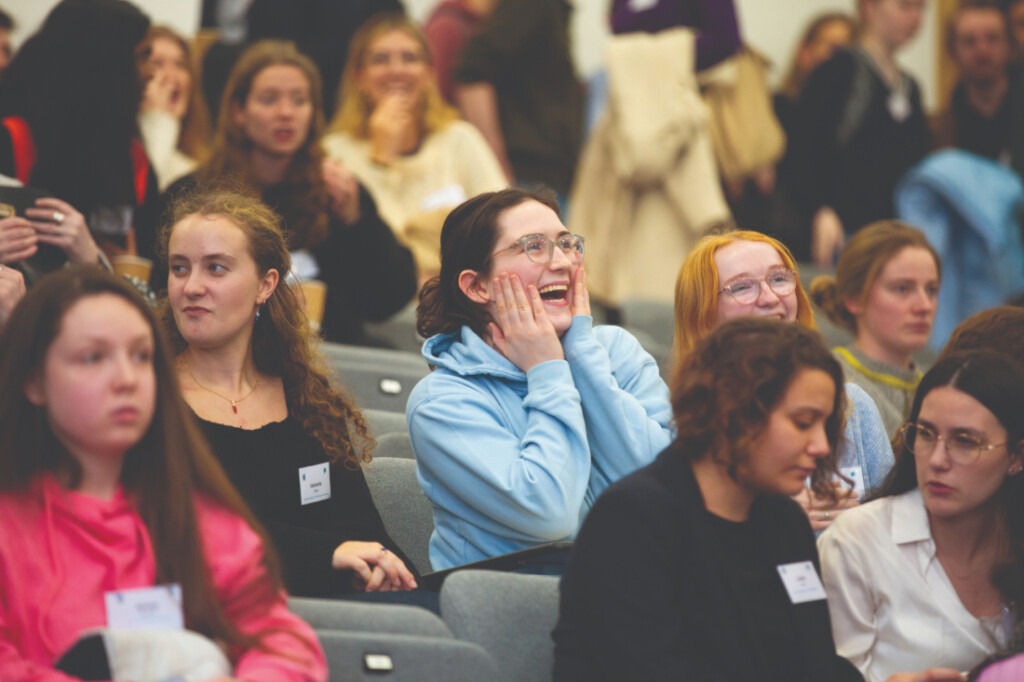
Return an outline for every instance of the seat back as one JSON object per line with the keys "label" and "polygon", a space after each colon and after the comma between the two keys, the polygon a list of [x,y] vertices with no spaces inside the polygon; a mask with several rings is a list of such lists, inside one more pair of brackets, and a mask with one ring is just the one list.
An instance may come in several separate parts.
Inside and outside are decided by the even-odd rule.
{"label": "seat back", "polygon": [[375,505],[381,516],[388,534],[395,540],[421,574],[430,572],[429,551],[429,540],[434,528],[432,507],[422,490],[416,476],[416,463],[412,459],[378,456],[374,461],[364,467],[365,476]]}
{"label": "seat back", "polygon": [[453,639],[396,634],[343,631],[322,631],[318,633],[325,652],[331,679],[348,681],[389,682],[478,682],[500,679],[495,663],[479,645]]}
{"label": "seat back", "polygon": [[324,342],[321,346],[321,350],[338,385],[352,393],[359,407],[385,410],[404,413],[409,393],[418,381],[430,372],[424,358],[413,353],[393,350],[343,345]]}
{"label": "seat back", "polygon": [[393,432],[381,435],[376,438],[377,442],[377,446],[373,452],[373,457],[386,458],[392,458],[415,459],[410,437],[408,432]]}
{"label": "seat back", "polygon": [[379,409],[368,408],[362,409],[362,413],[367,422],[370,432],[373,436],[378,437],[393,433],[408,433],[408,427],[404,411],[398,412]]}
{"label": "seat back", "polygon": [[442,620],[429,610],[412,605],[379,603],[365,603],[360,601],[291,597],[288,601],[289,608],[317,631],[349,631],[374,632],[443,638],[452,638],[452,633]]}
{"label": "seat back", "polygon": [[508,682],[544,682],[551,679],[554,659],[554,645],[550,635],[558,619],[559,594],[557,577],[466,569],[455,572],[446,579],[441,591],[441,605],[442,617],[456,638],[477,644],[489,653]]}

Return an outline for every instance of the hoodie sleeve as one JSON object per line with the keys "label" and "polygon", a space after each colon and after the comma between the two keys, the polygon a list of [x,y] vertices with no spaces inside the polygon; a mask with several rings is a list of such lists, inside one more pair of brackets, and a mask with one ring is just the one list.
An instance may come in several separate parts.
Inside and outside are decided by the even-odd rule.
{"label": "hoodie sleeve", "polygon": [[257,636],[260,646],[230,652],[237,678],[245,682],[321,682],[327,679],[326,661],[317,637],[310,626],[287,608],[284,592],[269,595],[262,542],[244,520],[219,507],[200,501],[197,507],[205,553],[214,589],[226,616],[244,634]]}
{"label": "hoodie sleeve", "polygon": [[844,433],[839,446],[838,459],[841,467],[861,466],[865,489],[868,493],[881,487],[895,463],[892,447],[884,426],[878,407],[862,388],[851,382],[844,385],[849,404]]}
{"label": "hoodie sleeve", "polygon": [[[568,364],[563,360],[553,360],[534,366],[527,374],[527,391],[520,405],[503,405],[499,396],[487,389],[487,378],[469,379],[446,374],[432,375],[420,401],[414,393],[407,416],[423,488],[434,505],[490,534],[526,545],[563,539],[575,533],[590,471],[590,456],[579,393],[573,383]],[[525,414],[525,429],[513,422],[521,409]]]}
{"label": "hoodie sleeve", "polygon": [[592,468],[588,497],[591,503],[609,485],[625,475],[651,462],[672,440],[672,413],[667,386],[662,379],[656,362],[632,335],[618,327],[604,327],[594,331],[592,317],[576,316],[562,342],[575,384],[582,397],[582,410],[591,434],[590,445]]}

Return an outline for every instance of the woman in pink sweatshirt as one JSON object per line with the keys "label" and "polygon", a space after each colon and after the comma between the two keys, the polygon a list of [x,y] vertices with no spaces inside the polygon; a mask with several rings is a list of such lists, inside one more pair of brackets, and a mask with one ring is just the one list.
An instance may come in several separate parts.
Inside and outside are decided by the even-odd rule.
{"label": "woman in pink sweatshirt", "polygon": [[[326,680],[324,654],[311,628],[287,609],[276,558],[263,542],[264,535],[207,449],[181,401],[166,344],[151,311],[126,282],[92,267],[65,268],[37,284],[14,312],[0,340],[0,680],[45,682],[77,679],[55,669],[58,659],[92,628],[136,628],[157,609],[162,621],[179,619],[185,628],[216,642],[228,656],[231,679],[257,682]],[[178,607],[157,608],[155,597],[140,603],[138,610],[127,618],[116,602],[132,603],[128,589],[177,585]]]}

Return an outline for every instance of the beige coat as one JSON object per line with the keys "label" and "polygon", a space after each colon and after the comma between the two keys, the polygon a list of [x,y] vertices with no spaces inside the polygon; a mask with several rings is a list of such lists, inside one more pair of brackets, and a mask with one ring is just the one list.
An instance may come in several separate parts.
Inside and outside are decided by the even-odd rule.
{"label": "beige coat", "polygon": [[588,283],[593,297],[615,306],[629,298],[672,300],[677,271],[695,241],[706,228],[731,218],[720,186],[707,127],[707,115],[694,78],[694,31],[680,28],[655,34],[635,33],[612,37],[608,54],[609,101],[607,114],[592,133],[582,156],[571,200],[570,230],[585,236]]}

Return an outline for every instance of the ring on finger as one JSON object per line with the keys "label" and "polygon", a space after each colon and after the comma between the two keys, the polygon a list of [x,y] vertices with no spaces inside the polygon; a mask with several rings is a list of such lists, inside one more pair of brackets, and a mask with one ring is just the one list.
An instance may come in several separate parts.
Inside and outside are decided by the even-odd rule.
{"label": "ring on finger", "polygon": [[52,218],[53,222],[57,223],[58,225],[63,223],[66,217],[64,213],[56,209],[53,213]]}
{"label": "ring on finger", "polygon": [[389,551],[387,548],[382,546],[379,551],[379,553],[384,554],[388,553]]}
{"label": "ring on finger", "polygon": [[823,513],[823,519],[827,521],[831,520],[832,516],[831,512],[827,511]]}

